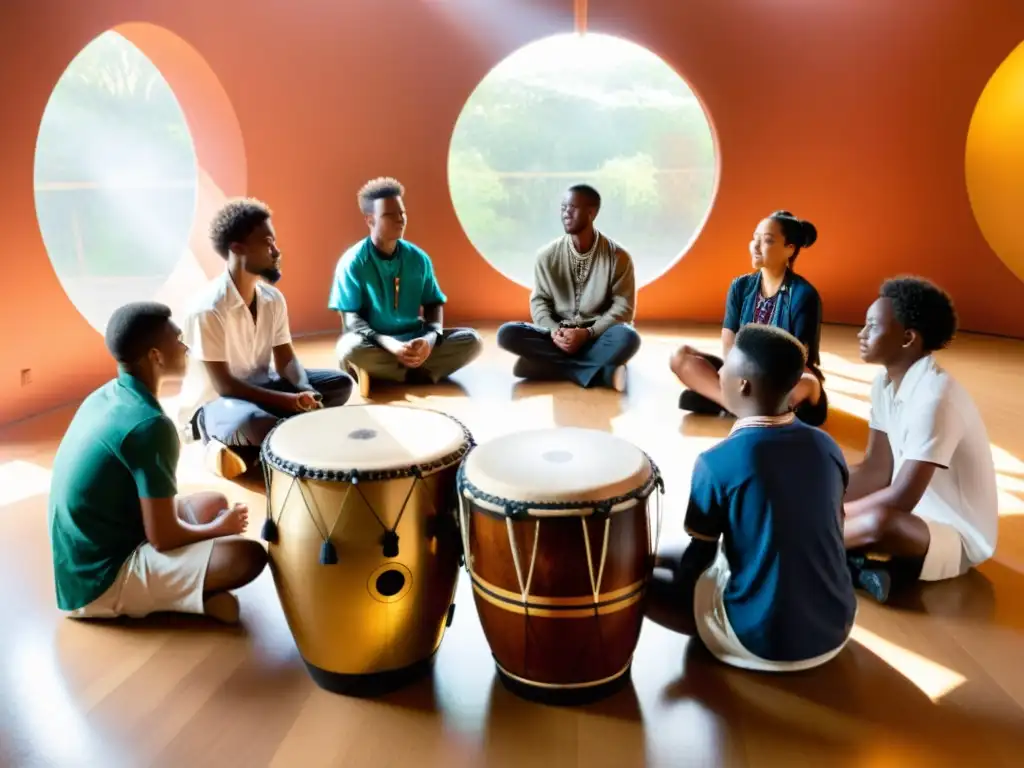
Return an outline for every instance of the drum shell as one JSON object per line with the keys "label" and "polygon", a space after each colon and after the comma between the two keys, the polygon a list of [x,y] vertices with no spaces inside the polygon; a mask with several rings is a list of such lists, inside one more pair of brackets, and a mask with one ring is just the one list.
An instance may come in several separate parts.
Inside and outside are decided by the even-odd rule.
{"label": "drum shell", "polygon": [[[457,464],[421,479],[410,477],[349,483],[295,478],[271,466],[268,499],[278,529],[276,542],[268,546],[270,567],[281,605],[298,650],[307,664],[337,675],[369,675],[400,670],[430,658],[442,641],[457,583],[460,543],[453,516]],[[399,554],[393,558],[384,557],[382,544],[383,524],[392,529],[405,503],[405,508],[397,527]],[[396,571],[404,576],[402,588],[391,596],[377,590],[378,578],[389,571],[393,589]],[[324,538],[318,530],[328,532],[338,558],[336,564],[321,565],[321,548]],[[404,503],[414,481],[418,486]]]}
{"label": "drum shell", "polygon": [[[614,679],[627,670],[638,642],[643,619],[643,594],[651,571],[652,557],[646,497],[632,506],[607,516],[609,526],[605,562],[596,602],[589,573],[597,580],[605,538],[605,520],[597,517],[533,517],[511,522],[512,538],[516,545],[524,582],[529,571],[536,532],[540,531],[533,573],[525,610],[510,543],[509,519],[467,499],[469,562],[478,614],[494,658],[502,670],[526,684],[555,689],[594,686]],[[591,545],[589,562],[585,542],[585,531]]]}

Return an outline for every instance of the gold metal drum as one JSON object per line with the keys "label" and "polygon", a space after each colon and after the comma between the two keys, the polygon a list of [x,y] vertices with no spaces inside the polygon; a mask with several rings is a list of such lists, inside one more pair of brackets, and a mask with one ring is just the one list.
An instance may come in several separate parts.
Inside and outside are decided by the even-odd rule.
{"label": "gold metal drum", "polygon": [[282,422],[267,436],[262,451],[267,493],[267,516],[263,532],[274,582],[289,628],[309,672],[318,685],[334,692],[358,694],[393,689],[428,669],[453,614],[461,547],[455,518],[457,469],[473,442],[470,433],[456,420],[438,411],[395,405],[355,405],[308,412]]}

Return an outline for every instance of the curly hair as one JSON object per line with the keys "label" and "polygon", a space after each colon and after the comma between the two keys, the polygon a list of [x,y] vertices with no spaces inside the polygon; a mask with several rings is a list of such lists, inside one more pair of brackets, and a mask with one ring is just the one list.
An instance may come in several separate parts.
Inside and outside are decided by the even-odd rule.
{"label": "curly hair", "polygon": [[210,225],[210,238],[216,251],[221,257],[226,259],[232,243],[242,241],[247,237],[261,224],[271,218],[272,212],[266,204],[254,198],[238,198],[229,201],[217,211]]}
{"label": "curly hair", "polygon": [[946,347],[955,336],[958,326],[958,318],[951,296],[941,288],[926,279],[917,277],[901,277],[885,281],[880,290],[880,297],[890,300],[896,320],[906,329],[916,331],[922,338],[924,351],[931,352]]}
{"label": "curly hair", "polygon": [[380,177],[369,181],[360,188],[357,195],[358,204],[362,213],[368,215],[373,213],[375,199],[386,199],[404,196],[404,187],[400,182],[391,177]]}
{"label": "curly hair", "polygon": [[765,390],[778,397],[786,396],[801,379],[808,358],[804,345],[792,334],[778,327],[761,324],[750,323],[743,326],[736,335],[734,345],[747,358],[747,369],[751,378],[757,379]]}

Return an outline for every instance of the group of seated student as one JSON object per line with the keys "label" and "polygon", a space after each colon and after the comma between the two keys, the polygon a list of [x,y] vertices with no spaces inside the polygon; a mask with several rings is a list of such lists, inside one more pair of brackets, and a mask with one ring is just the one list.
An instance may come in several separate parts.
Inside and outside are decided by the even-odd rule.
{"label": "group of seated student", "polygon": [[862,462],[849,468],[837,444],[826,432],[799,420],[793,397],[807,373],[808,347],[780,325],[754,321],[726,339],[727,354],[717,373],[719,390],[712,399],[737,418],[728,437],[696,458],[684,525],[691,540],[682,552],[660,552],[649,594],[649,616],[657,622],[698,637],[717,659],[734,666],[765,671],[790,671],[819,666],[838,654],[848,640],[856,615],[855,589],[861,588],[880,602],[888,602],[891,592],[919,581],[934,582],[959,577],[993,556],[997,542],[998,508],[995,467],[985,425],[969,393],[936,362],[933,353],[947,346],[957,331],[957,318],[951,297],[928,280],[910,277],[885,281],[858,335],[862,361],[882,366],[872,385],[868,445]]}
{"label": "group of seated student", "polygon": [[[687,387],[679,404],[690,411],[738,417],[727,438],[697,458],[685,524],[692,541],[682,553],[660,553],[650,593],[651,617],[692,631],[725,662],[760,669],[799,669],[823,663],[844,647],[855,619],[857,587],[884,603],[896,587],[960,576],[993,555],[998,531],[995,472],[985,426],[969,395],[932,357],[953,339],[958,324],[951,297],[925,279],[903,278],[884,282],[859,334],[863,362],[883,366],[872,386],[869,440],[863,462],[849,469],[835,441],[819,428],[828,413],[819,358],[822,302],[812,284],[792,271],[797,255],[817,239],[814,226],[780,210],[758,223],[751,246],[754,271],[733,281],[727,297],[721,360],[685,346],[672,356],[671,369]],[[254,579],[267,563],[263,545],[243,538],[248,511],[215,492],[178,498],[175,478],[181,438],[204,441],[212,470],[228,478],[246,472],[273,426],[296,413],[348,403],[356,376],[365,395],[371,378],[410,383],[441,381],[481,353],[480,336],[472,329],[443,327],[444,296],[427,253],[404,239],[406,217],[401,184],[384,177],[367,183],[357,194],[369,235],[343,253],[337,265],[327,305],[342,315],[338,370],[304,369],[292,346],[286,302],[274,285],[281,276],[281,256],[268,206],[251,199],[229,201],[212,220],[211,239],[227,266],[201,293],[179,329],[164,305],[133,302],[114,311],[105,336],[119,375],[84,399],[62,441],[54,462],[49,514],[58,607],[75,617],[143,616],[156,611],[200,613],[237,621],[238,605],[230,591]],[[517,356],[515,376],[569,380],[583,387],[624,388],[624,367],[641,345],[632,324],[637,298],[632,260],[627,251],[594,228],[601,198],[593,187],[578,185],[568,189],[561,206],[564,235],[537,253],[530,323],[507,323],[498,330],[498,345]],[[178,426],[165,415],[156,397],[163,380],[184,376]]]}
{"label": "group of seated student", "polygon": [[[427,252],[404,238],[408,220],[402,184],[383,176],[368,182],[357,192],[357,203],[369,233],[340,256],[329,291],[328,307],[341,316],[342,333],[336,348],[340,370],[305,370],[293,350],[284,295],[273,286],[281,277],[281,257],[269,207],[253,199],[232,200],[217,213],[210,228],[214,249],[226,260],[226,271],[207,285],[184,321],[184,338],[191,351],[190,365],[178,404],[185,439],[201,439],[207,447],[207,466],[225,478],[238,477],[257,463],[261,444],[278,420],[314,408],[343,406],[349,399],[356,379],[361,397],[368,397],[373,380],[396,384],[438,383],[472,362],[483,351],[480,335],[471,328],[444,328],[443,310],[446,300]],[[565,235],[540,250],[536,258],[536,284],[529,301],[533,323],[506,323],[498,331],[498,345],[517,356],[513,374],[525,378],[574,381],[583,387],[602,386],[625,389],[625,365],[638,351],[641,339],[632,326],[637,298],[631,255],[593,227],[601,203],[599,192],[584,184],[568,189],[560,209]]]}

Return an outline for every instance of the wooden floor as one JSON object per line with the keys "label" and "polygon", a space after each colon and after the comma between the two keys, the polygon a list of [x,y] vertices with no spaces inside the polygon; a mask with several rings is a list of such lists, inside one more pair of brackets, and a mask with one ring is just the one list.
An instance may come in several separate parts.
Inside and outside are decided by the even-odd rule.
{"label": "wooden floor", "polygon": [[[68,408],[0,430],[0,765],[107,766],[455,766],[524,766],[540,759],[557,766],[973,766],[1022,765],[1024,744],[1024,410],[1020,403],[1024,342],[965,336],[940,358],[976,397],[988,426],[999,473],[1001,516],[997,557],[960,581],[918,589],[896,606],[882,607],[862,598],[854,640],[835,661],[815,671],[780,678],[723,668],[696,643],[646,621],[634,661],[632,686],[599,704],[565,709],[528,704],[499,685],[463,572],[455,620],[441,647],[433,676],[380,700],[353,700],[323,692],[311,682],[294,647],[269,572],[241,592],[243,627],[219,628],[200,618],[105,624],[78,623],[61,618],[55,609],[46,525],[46,499],[52,455],[74,409]],[[405,399],[447,411],[467,424],[478,441],[518,429],[556,425],[586,426],[611,431],[650,452],[667,480],[664,543],[679,542],[693,457],[728,433],[729,420],[685,416],[676,408],[678,389],[666,367],[670,350],[683,341],[717,349],[716,328],[644,329],[644,346],[630,367],[628,393],[515,382],[509,356],[494,347],[494,328],[485,331],[487,351],[451,385],[408,393]],[[875,371],[859,362],[854,328],[826,328],[823,361],[833,410],[828,427],[853,462],[865,444],[869,382]],[[196,445],[185,447],[180,472],[183,491],[217,487],[260,510],[260,494],[204,474]],[[325,338],[299,342],[306,366],[331,366],[332,341]]]}

